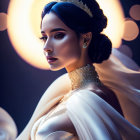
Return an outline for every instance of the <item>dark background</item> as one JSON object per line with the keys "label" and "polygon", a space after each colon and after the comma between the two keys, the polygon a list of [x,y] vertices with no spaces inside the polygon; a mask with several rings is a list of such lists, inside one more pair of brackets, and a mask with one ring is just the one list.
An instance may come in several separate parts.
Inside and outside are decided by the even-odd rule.
{"label": "dark background", "polygon": [[[10,42],[8,37],[7,30],[4,31],[0,31],[0,107],[1,107],[8,111],[8,113],[12,116],[15,121],[18,128],[19,133],[21,132],[29,120],[40,98],[47,88],[55,79],[67,71],[63,70],[55,72],[45,70],[41,70],[33,67],[28,64],[19,57],[14,50]],[[133,58],[138,65],[140,66],[140,55],[139,57],[140,49],[140,45],[139,47],[140,40],[140,36],[138,36],[134,41],[128,42],[123,40],[123,44],[129,45],[132,50],[133,54]],[[124,10],[126,18],[127,17],[129,17],[129,10],[132,5],[136,4],[140,4],[140,0],[121,0]],[[4,12],[7,13],[8,3],[9,5],[9,0],[1,0],[0,3],[0,12]],[[136,21],[137,24],[140,28],[140,21]]]}

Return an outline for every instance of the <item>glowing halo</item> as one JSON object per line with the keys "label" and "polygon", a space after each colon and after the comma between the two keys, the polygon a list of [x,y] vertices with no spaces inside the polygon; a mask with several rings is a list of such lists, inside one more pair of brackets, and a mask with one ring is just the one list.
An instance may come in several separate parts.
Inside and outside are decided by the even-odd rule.
{"label": "glowing halo", "polygon": [[8,34],[11,41],[15,49],[15,50],[25,61],[33,66],[34,66],[41,69],[48,69],[48,65],[46,61],[44,54],[43,56],[43,51],[42,47],[43,45],[41,41],[36,37],[31,27],[30,20],[30,11],[32,4],[34,0],[26,0],[22,1],[16,0],[12,0],[9,5],[8,12],[9,17],[8,20]]}
{"label": "glowing halo", "polygon": [[117,48],[121,45],[122,39],[124,28],[124,15],[122,7],[119,1],[119,0],[115,1],[117,0],[97,0],[97,1],[102,9],[103,9],[104,14],[106,15],[108,19],[108,23],[107,28],[103,31],[111,40],[113,44],[114,49],[115,48]]}
{"label": "glowing halo", "polygon": [[[40,29],[41,13],[44,6],[47,2],[47,0],[26,0],[22,1],[16,0],[12,0],[9,5],[8,12],[9,17],[8,20],[8,31],[9,37],[17,53],[27,62],[33,66],[34,66],[41,69],[48,69],[48,65],[44,55],[43,54],[42,43],[38,38],[40,35]],[[108,18],[108,25],[106,29],[104,31],[105,35],[106,33],[112,41],[114,47],[119,47],[121,43],[121,39],[123,34],[123,17],[124,19],[123,11],[122,9],[119,1],[106,0],[102,1],[101,0],[97,0],[99,3],[105,14]]]}

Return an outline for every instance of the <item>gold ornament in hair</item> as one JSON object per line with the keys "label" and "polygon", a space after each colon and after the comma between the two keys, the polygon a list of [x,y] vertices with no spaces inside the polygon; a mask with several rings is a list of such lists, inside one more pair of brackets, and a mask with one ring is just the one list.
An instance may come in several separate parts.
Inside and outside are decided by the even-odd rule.
{"label": "gold ornament in hair", "polygon": [[86,4],[85,5],[82,1],[76,0],[47,0],[47,3],[54,2],[68,2],[73,4],[83,10],[91,17],[93,17],[92,13]]}

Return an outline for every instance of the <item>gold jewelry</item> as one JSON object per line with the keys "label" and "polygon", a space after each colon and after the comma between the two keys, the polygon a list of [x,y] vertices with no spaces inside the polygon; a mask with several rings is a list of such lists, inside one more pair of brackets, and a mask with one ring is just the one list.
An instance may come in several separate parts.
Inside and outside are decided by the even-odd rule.
{"label": "gold jewelry", "polygon": [[71,81],[71,90],[72,88],[71,92],[67,93],[69,94],[64,95],[62,99],[60,100],[60,104],[61,103],[67,100],[71,95],[75,93],[75,91],[79,90],[86,87],[86,86],[92,82],[96,85],[98,86],[102,86],[103,85],[99,79],[99,77],[96,71],[95,72],[95,67],[93,65],[89,64],[87,64],[87,65],[77,69],[69,73],[68,74]]}
{"label": "gold jewelry", "polygon": [[95,72],[95,67],[93,65],[87,64],[87,65],[77,69],[69,73],[68,74],[71,81],[71,84],[72,90],[85,88],[86,86],[92,82],[96,85],[99,86],[103,85],[102,84],[100,80],[99,81],[99,77],[96,71]]}
{"label": "gold jewelry", "polygon": [[47,0],[47,3],[54,2],[68,2],[73,4],[83,10],[91,17],[93,17],[93,14],[92,13],[86,4],[85,5],[82,1],[76,0]]}

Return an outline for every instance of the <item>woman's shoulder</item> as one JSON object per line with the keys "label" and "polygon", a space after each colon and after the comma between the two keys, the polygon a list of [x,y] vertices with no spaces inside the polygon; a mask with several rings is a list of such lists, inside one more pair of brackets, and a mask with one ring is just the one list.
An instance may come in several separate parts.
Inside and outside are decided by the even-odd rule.
{"label": "woman's shoulder", "polygon": [[104,100],[96,94],[94,92],[87,90],[79,90],[81,91],[76,91],[68,100],[66,105],[67,111],[67,113],[69,117],[73,123],[76,129],[80,129],[80,132],[84,133],[84,131],[86,131],[90,132],[93,137],[98,133],[94,131],[97,130],[98,130],[102,133],[99,134],[108,134],[109,131],[111,135],[114,135],[114,139],[117,136],[119,136],[118,139],[122,139],[119,133],[120,131],[123,137],[124,136],[127,138],[125,139],[130,139],[140,137],[140,130],[139,130],[134,126],[131,124],[110,105]]}
{"label": "woman's shoulder", "polygon": [[[64,73],[66,74],[63,74],[57,78],[56,79],[50,86],[55,85],[57,85],[59,82],[59,86],[67,84],[67,85],[70,84],[70,80],[68,76],[68,73]],[[60,85],[60,83],[61,83],[61,84]]]}
{"label": "woman's shoulder", "polygon": [[79,100],[84,99],[88,100],[90,97],[90,99],[93,98],[93,99],[98,98],[101,100],[106,101],[105,98],[106,97],[107,99],[107,94],[105,93],[101,90],[86,89],[79,89],[81,90],[76,90],[69,92],[70,96],[69,100],[70,99],[73,98],[71,99],[78,98]]}
{"label": "woman's shoulder", "polygon": [[112,107],[118,112],[122,115],[123,115],[120,105],[116,97],[113,92],[109,89],[103,90],[93,90],[84,89],[76,91],[75,91],[72,96],[71,99],[69,99],[71,103],[76,101],[79,102],[79,103],[84,101],[88,103],[89,104],[93,104],[95,102],[99,104],[107,104]]}
{"label": "woman's shoulder", "polygon": [[102,98],[101,98],[96,94],[94,94],[96,93],[92,91],[87,89],[80,89],[82,90],[73,91],[69,93],[70,95],[70,96],[67,101],[67,102],[71,104],[76,103],[80,104],[82,102],[90,102],[88,101],[94,102],[98,97],[99,101],[101,99],[102,100]]}
{"label": "woman's shoulder", "polygon": [[50,85],[46,91],[51,91],[55,90],[55,93],[57,89],[57,92],[61,92],[65,93],[69,92],[71,87],[70,88],[71,83],[67,73],[64,74],[60,76]]}
{"label": "woman's shoulder", "polygon": [[114,109],[104,100],[99,96],[92,91],[86,89],[82,89],[82,90],[75,91],[68,99],[66,103],[66,108],[69,113],[74,112],[80,112],[82,114],[87,114],[87,116],[91,112],[102,110],[103,112],[107,110],[109,110],[109,112],[112,112]]}

